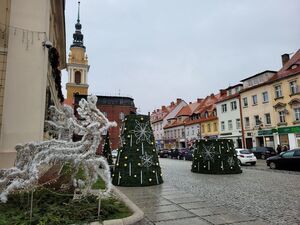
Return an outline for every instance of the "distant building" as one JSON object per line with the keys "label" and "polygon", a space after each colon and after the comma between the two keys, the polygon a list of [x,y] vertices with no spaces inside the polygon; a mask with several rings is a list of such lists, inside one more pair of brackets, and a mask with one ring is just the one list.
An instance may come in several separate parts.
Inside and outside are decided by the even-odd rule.
{"label": "distant building", "polygon": [[274,136],[273,134],[276,127],[272,102],[271,95],[272,87],[268,83],[271,77],[272,77],[277,73],[274,71],[267,70],[242,80],[244,89],[240,93],[240,94],[243,122],[244,139],[245,147],[250,149],[250,148],[258,146],[265,146],[274,147]]}
{"label": "distant building", "polygon": [[[120,131],[122,124],[123,121],[126,115],[132,114],[136,114],[136,108],[134,104],[134,99],[130,98],[131,97],[111,96],[96,96],[98,97],[97,104],[96,104],[98,109],[111,121],[115,121],[117,123],[117,127],[110,128],[109,131],[111,146],[112,149],[118,149],[120,146]],[[75,95],[74,105],[76,110],[78,106],[79,101],[83,98],[86,99],[88,95]],[[101,145],[100,147],[100,152],[101,150]]]}
{"label": "distant building", "polygon": [[187,103],[181,99],[179,97],[175,102],[171,102],[170,105],[166,106],[162,106],[161,109],[157,109],[152,112],[151,115],[150,120],[152,127],[157,148],[160,149],[166,148],[171,146],[176,145],[174,139],[169,137],[170,136],[166,136],[166,131],[165,133],[164,127],[168,124],[168,120],[172,118],[176,117],[177,113],[185,106],[187,105]]}
{"label": "distant building", "polygon": [[300,147],[300,87],[299,89],[300,81],[300,50],[298,50],[290,59],[288,54],[282,55],[282,61],[283,67],[269,80],[270,92],[270,101],[273,107],[274,113],[274,124],[277,125],[277,132],[274,132],[275,146],[279,144],[282,146],[287,145],[291,149]]}
{"label": "distant building", "polygon": [[5,0],[0,2],[0,78],[1,82],[0,89],[0,167],[12,167],[15,157],[15,146],[20,143],[25,143],[35,141],[41,141],[45,138],[44,133],[44,124],[49,105],[61,106],[64,99],[61,88],[61,75],[60,70],[66,68],[65,51],[65,1],[32,0],[20,1]]}
{"label": "distant building", "polygon": [[240,97],[239,93],[242,89],[243,85],[241,84],[236,84],[238,85],[231,86],[226,89],[227,95],[227,96],[223,98],[219,101],[217,103],[216,102],[219,125],[218,123],[219,131],[219,138],[231,139],[234,141],[234,145],[237,147],[241,148],[242,146],[242,129],[241,122],[240,103],[239,99]]}

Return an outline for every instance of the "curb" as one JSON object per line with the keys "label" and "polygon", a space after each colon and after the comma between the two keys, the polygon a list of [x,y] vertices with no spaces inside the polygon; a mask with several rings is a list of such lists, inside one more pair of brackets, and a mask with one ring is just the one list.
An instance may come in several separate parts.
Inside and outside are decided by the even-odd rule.
{"label": "curb", "polygon": [[[131,225],[138,222],[144,218],[144,212],[137,206],[124,194],[118,189],[114,186],[113,185],[111,190],[116,197],[123,201],[126,206],[133,212],[133,215],[130,216],[125,218],[120,219],[104,220],[102,224],[104,225]],[[89,225],[102,225],[98,222],[91,222],[93,223],[89,223]]]}
{"label": "curb", "polygon": [[133,215],[130,216],[122,219],[108,220],[104,221],[103,224],[104,225],[130,225],[135,223],[138,222],[144,218],[144,212],[139,208],[124,194],[118,189],[114,186],[112,188],[113,193],[124,202],[127,207],[133,212]]}

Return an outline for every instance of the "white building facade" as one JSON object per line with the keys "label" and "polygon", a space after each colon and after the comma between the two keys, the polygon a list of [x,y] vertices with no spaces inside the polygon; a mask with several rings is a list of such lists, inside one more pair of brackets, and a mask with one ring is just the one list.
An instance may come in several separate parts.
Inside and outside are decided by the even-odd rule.
{"label": "white building facade", "polygon": [[227,97],[220,101],[216,104],[217,109],[217,113],[219,120],[219,138],[232,139],[234,142],[235,147],[242,147],[242,136],[241,115],[239,99],[239,92],[242,88],[242,87],[241,83],[240,85],[236,85],[227,89]]}

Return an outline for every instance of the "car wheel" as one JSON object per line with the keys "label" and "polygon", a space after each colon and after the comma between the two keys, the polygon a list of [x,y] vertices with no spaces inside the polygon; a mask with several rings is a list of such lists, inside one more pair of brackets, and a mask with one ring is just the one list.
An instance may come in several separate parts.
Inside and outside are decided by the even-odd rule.
{"label": "car wheel", "polygon": [[252,162],[251,165],[254,165],[252,166],[256,165],[256,162]]}
{"label": "car wheel", "polygon": [[265,160],[266,156],[265,158],[265,155],[261,155],[261,159]]}
{"label": "car wheel", "polygon": [[241,160],[237,160],[239,161],[239,165],[241,166],[242,164]]}
{"label": "car wheel", "polygon": [[274,162],[270,162],[270,165],[269,165],[271,169],[276,169],[277,167],[276,163]]}

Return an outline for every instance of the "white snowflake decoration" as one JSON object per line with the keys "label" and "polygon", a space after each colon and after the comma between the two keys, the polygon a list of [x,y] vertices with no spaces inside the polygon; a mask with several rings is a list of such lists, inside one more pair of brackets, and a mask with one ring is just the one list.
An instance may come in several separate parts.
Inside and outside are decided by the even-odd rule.
{"label": "white snowflake decoration", "polygon": [[[87,179],[85,183],[86,190],[90,189],[92,184],[101,176],[106,183],[106,189],[104,195],[109,193],[111,188],[110,168],[105,158],[96,156],[96,151],[99,145],[101,138],[100,134],[116,124],[109,122],[105,116],[96,108],[97,96],[88,96],[87,101],[83,99],[79,102],[78,114],[81,116],[81,120],[77,120],[73,115],[73,110],[69,107],[63,107],[62,111],[50,106],[50,115],[51,121],[46,121],[46,126],[49,130],[49,133],[56,134],[57,140],[53,139],[48,141],[34,142],[16,146],[17,155],[15,165],[15,167],[0,170],[0,201],[5,203],[9,194],[15,191],[22,190],[28,190],[36,187],[40,177],[53,165],[58,164],[70,163],[74,168],[72,175],[74,186],[82,185],[83,180],[76,180],[75,177],[80,167],[84,167],[85,176]],[[83,135],[82,140],[77,142],[72,142],[72,137],[73,133]],[[104,171],[99,168],[100,164]]]}
{"label": "white snowflake decoration", "polygon": [[144,155],[140,156],[141,162],[141,166],[148,168],[153,165],[154,165],[153,159],[153,155],[149,155],[148,156],[147,151]]}
{"label": "white snowflake decoration", "polygon": [[227,161],[228,165],[231,167],[233,167],[235,165],[235,161],[233,157],[229,157]]}
{"label": "white snowflake decoration", "polygon": [[203,157],[205,161],[214,161],[215,151],[212,149],[214,149],[214,145],[212,144],[209,146],[203,145],[204,150],[203,153]]}
{"label": "white snowflake decoration", "polygon": [[151,142],[150,137],[151,139],[152,132],[150,128],[150,124],[148,122],[146,123],[140,123],[137,119],[135,122],[135,127],[133,131],[131,132],[135,135],[136,139],[136,144],[140,143],[141,142],[145,141],[150,144]]}

